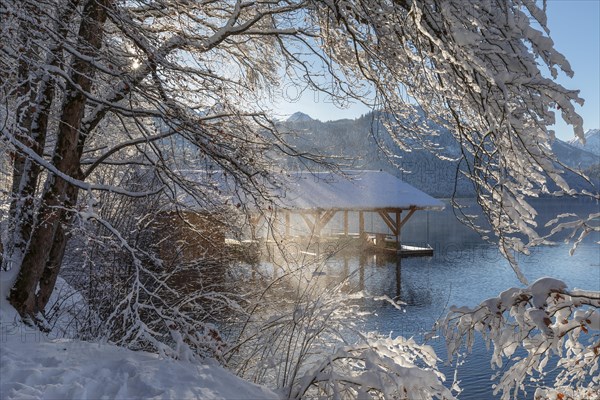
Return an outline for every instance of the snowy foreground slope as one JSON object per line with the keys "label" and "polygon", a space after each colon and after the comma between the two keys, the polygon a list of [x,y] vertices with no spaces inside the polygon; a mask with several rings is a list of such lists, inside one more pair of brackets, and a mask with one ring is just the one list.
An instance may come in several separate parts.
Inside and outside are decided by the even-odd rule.
{"label": "snowy foreground slope", "polygon": [[278,399],[277,395],[265,388],[246,382],[217,365],[209,362],[202,365],[161,358],[152,353],[131,351],[117,346],[66,340],[50,340],[35,330],[13,324],[14,312],[2,298],[0,314],[2,325],[0,341],[0,399],[108,399],[121,398],[192,399],[240,399]]}

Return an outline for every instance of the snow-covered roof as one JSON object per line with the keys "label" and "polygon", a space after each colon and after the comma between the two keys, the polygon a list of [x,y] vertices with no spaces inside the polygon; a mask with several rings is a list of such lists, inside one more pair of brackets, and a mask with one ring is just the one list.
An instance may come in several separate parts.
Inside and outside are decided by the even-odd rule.
{"label": "snow-covered roof", "polygon": [[[358,171],[345,171],[341,174],[330,172],[289,172],[277,177],[277,186],[266,181],[263,188],[280,208],[292,210],[331,210],[374,211],[382,209],[419,209],[440,210],[444,209],[444,203],[434,198],[387,172],[360,170]],[[228,179],[222,171],[190,170],[180,170],[186,179],[201,185],[204,190],[212,190],[211,204],[201,205],[187,192],[176,186],[176,195],[179,203],[195,209],[211,209],[218,203],[245,204],[252,209],[256,205],[239,189],[234,180]]]}
{"label": "snow-covered roof", "polygon": [[381,171],[346,171],[344,176],[330,172],[318,173],[297,172],[292,174],[280,200],[282,208],[301,210],[330,209],[352,210],[401,209],[408,209],[413,208],[443,210],[444,203],[432,197],[389,173]]}

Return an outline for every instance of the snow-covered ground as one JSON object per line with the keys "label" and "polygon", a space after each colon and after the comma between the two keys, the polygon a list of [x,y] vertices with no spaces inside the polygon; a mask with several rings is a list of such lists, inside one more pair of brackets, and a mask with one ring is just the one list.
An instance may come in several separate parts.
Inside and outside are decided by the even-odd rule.
{"label": "snow-covered ground", "polygon": [[15,322],[16,313],[2,295],[0,301],[0,399],[130,399],[134,398],[177,399],[278,399],[277,395],[265,388],[244,381],[216,364],[209,361],[203,364],[197,364],[169,359],[162,359],[154,354],[140,351],[136,352],[112,345],[61,339],[51,340],[38,331]]}

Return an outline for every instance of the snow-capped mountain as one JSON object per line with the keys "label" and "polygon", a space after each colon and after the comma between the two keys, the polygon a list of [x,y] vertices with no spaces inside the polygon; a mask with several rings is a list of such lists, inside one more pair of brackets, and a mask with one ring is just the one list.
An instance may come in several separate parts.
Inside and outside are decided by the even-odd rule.
{"label": "snow-capped mountain", "polygon": [[290,116],[286,121],[287,122],[293,122],[291,123],[300,122],[306,122],[313,121],[313,118],[306,114],[301,112],[296,112]]}
{"label": "snow-capped mountain", "polygon": [[576,138],[569,140],[568,143],[573,146],[584,150],[594,154],[600,158],[600,129],[589,129],[585,134],[586,143],[583,144]]}

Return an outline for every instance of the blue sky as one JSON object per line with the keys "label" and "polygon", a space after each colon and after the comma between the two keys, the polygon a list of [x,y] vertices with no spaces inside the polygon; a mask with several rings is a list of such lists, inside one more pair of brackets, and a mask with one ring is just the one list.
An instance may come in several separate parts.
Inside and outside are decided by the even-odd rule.
{"label": "blue sky", "polygon": [[[585,105],[576,109],[584,119],[584,130],[600,128],[600,0],[548,0],[547,9],[550,34],[555,42],[555,47],[567,57],[575,74],[573,79],[563,76],[559,76],[559,81],[568,88],[581,90],[580,96],[585,99]],[[290,88],[293,92],[285,95],[298,101],[278,105],[278,112],[284,116],[297,111],[301,111],[323,121],[347,118],[355,118],[369,111],[365,106],[356,104],[344,109],[340,109],[318,97],[314,93],[306,92],[302,95],[298,94],[295,89]],[[573,135],[572,129],[563,123],[558,123],[555,128],[558,137],[564,140],[572,139]]]}
{"label": "blue sky", "polygon": [[[586,100],[584,106],[577,109],[584,119],[584,130],[600,128],[600,0],[549,0],[547,9],[550,34],[555,43],[555,48],[564,54],[569,61],[575,73],[574,78],[560,77],[559,81],[566,87],[581,90],[580,96]],[[556,126],[557,136],[563,139],[569,139],[573,137],[572,130],[563,123]]]}

